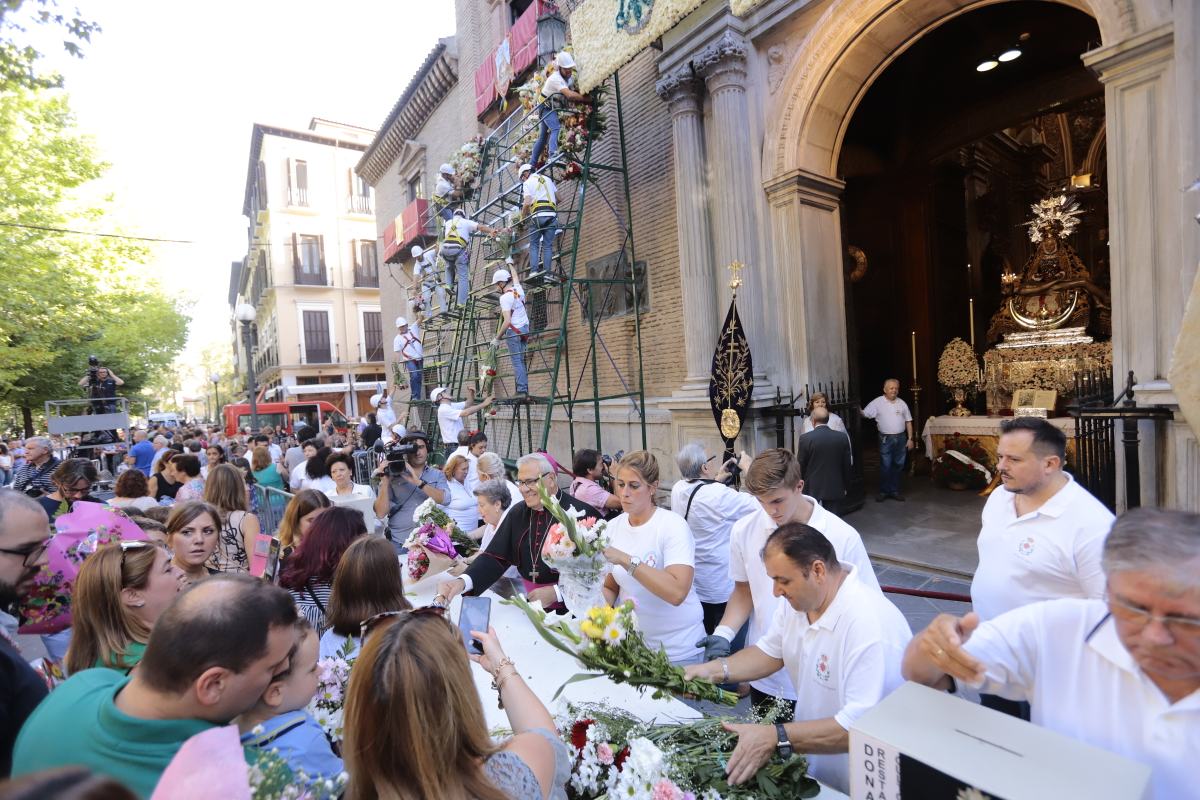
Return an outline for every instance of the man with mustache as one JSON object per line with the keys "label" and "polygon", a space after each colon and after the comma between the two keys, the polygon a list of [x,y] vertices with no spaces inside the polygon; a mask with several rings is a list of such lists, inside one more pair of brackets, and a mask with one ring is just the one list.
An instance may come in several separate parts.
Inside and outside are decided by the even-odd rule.
{"label": "man with mustache", "polygon": [[43,562],[50,535],[49,519],[37,501],[13,490],[0,490],[0,781],[11,773],[13,746],[18,733],[28,716],[47,694],[45,684],[24,659],[15,644],[17,621],[8,611],[29,590],[35,574]]}
{"label": "man with mustache", "polygon": [[[1002,421],[997,466],[1002,483],[989,497],[982,513],[982,527],[978,538],[979,564],[972,581],[971,594],[975,612],[985,621],[1032,602],[1067,597],[1101,599],[1106,583],[1100,562],[1104,540],[1113,523],[1114,515],[1064,470],[1066,438],[1062,431],[1042,418],[1020,417]],[[985,694],[980,700],[987,706],[1029,720],[1029,707]]]}

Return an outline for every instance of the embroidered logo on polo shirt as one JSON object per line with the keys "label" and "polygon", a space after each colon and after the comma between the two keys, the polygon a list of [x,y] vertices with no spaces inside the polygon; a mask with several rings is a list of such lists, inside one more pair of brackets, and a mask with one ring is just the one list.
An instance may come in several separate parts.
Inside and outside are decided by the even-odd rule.
{"label": "embroidered logo on polo shirt", "polygon": [[831,678],[830,660],[828,655],[823,654],[819,656],[816,665],[816,676],[818,680],[824,683],[828,683]]}
{"label": "embroidered logo on polo shirt", "polygon": [[642,564],[653,568],[657,568],[657,563],[656,553],[652,552],[648,552],[642,559]]}
{"label": "embroidered logo on polo shirt", "polygon": [[1028,557],[1033,554],[1035,547],[1035,543],[1033,537],[1026,537],[1018,542],[1017,549],[1018,554]]}

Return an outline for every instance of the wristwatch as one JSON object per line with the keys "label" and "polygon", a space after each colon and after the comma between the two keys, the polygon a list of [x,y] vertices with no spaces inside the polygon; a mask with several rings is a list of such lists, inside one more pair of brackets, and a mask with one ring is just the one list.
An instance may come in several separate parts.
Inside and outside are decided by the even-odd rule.
{"label": "wristwatch", "polygon": [[793,749],[791,745],[785,729],[783,723],[776,723],[775,726],[777,734],[777,742],[776,746],[782,758],[787,759],[793,755]]}
{"label": "wristwatch", "polygon": [[638,567],[642,564],[642,560],[635,556],[630,556],[630,565],[628,569],[628,573],[632,576],[635,572]]}
{"label": "wristwatch", "polygon": [[417,488],[421,489],[425,488],[428,484],[426,480],[422,480]]}

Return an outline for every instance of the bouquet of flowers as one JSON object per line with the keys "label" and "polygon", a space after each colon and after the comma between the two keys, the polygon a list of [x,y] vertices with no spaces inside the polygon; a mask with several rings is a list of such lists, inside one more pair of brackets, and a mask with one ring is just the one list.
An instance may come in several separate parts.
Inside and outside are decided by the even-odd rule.
{"label": "bouquet of flowers", "polygon": [[466,201],[471,198],[478,187],[478,182],[481,169],[481,157],[483,140],[483,136],[476,136],[466,142],[450,157],[448,163],[455,168],[455,177],[454,182],[462,200]]}
{"label": "bouquet of flowers", "polygon": [[[607,88],[601,85],[591,93],[592,105],[565,103],[558,110],[560,125],[558,149],[567,159],[566,168],[560,179],[576,178],[581,172],[581,163],[587,148],[590,130],[594,130],[594,138],[598,140],[608,125],[603,109]],[[522,133],[513,151],[517,161],[528,162],[539,134],[540,113],[534,113],[541,101],[540,90],[547,74],[547,70],[536,70],[526,83],[516,88],[523,108],[528,112],[522,123]],[[547,69],[555,69],[550,64]]]}
{"label": "bouquet of flowers", "polygon": [[477,359],[479,370],[480,391],[485,396],[490,395],[498,372],[498,346],[488,343],[479,352]]}
{"label": "bouquet of flowers", "polygon": [[625,683],[640,688],[652,688],[655,699],[671,694],[684,694],[730,706],[738,704],[738,696],[706,681],[684,679],[684,670],[671,664],[665,650],[650,651],[638,627],[633,601],[627,601],[617,608],[603,605],[590,609],[575,625],[563,619],[549,625],[546,613],[539,603],[531,603],[523,597],[515,596],[502,602],[518,606],[526,613],[541,637],[554,647],[573,656],[586,668],[600,673],[580,673],[568,679],[553,696],[555,700],[567,684],[605,675],[617,683]]}
{"label": "bouquet of flowers", "polygon": [[340,650],[332,656],[318,661],[319,678],[317,691],[306,710],[321,726],[332,743],[339,744],[343,738],[343,707],[351,669],[355,659],[351,654],[354,650],[354,640],[349,636]]}
{"label": "bouquet of flowers", "polygon": [[461,557],[455,548],[447,531],[430,521],[413,530],[405,545],[408,551],[406,564],[409,578],[413,581],[418,581],[431,571],[435,574],[445,571],[459,561]]}
{"label": "bouquet of flowers", "polygon": [[456,561],[459,556],[470,557],[478,550],[478,543],[461,530],[445,510],[431,499],[426,499],[414,512],[413,520],[423,529],[427,525],[433,525],[446,533],[454,547]]}
{"label": "bouquet of flowers", "polygon": [[785,759],[776,753],[757,774],[754,781],[730,787],[725,780],[725,765],[736,744],[736,736],[723,728],[723,719],[711,718],[682,723],[644,723],[626,711],[601,704],[568,705],[566,715],[558,718],[560,736],[573,747],[575,758],[566,791],[572,800],[596,800],[607,797],[640,797],[709,800],[753,798],[807,798],[819,793],[819,785],[807,775],[807,762],[802,754]]}
{"label": "bouquet of flowers", "polygon": [[603,582],[611,567],[603,555],[610,542],[604,531],[608,522],[593,517],[583,518],[583,512],[565,508],[539,484],[539,493],[543,506],[558,521],[547,530],[541,554],[546,563],[559,572],[559,584],[566,607],[579,617],[595,606],[604,605]]}
{"label": "bouquet of flowers", "polygon": [[980,489],[988,485],[993,478],[989,468],[990,457],[978,439],[956,433],[944,440],[944,450],[936,459],[932,468],[932,474],[935,481],[942,487]]}
{"label": "bouquet of flowers", "polygon": [[336,776],[309,776],[304,771],[294,772],[276,748],[265,752],[260,752],[248,768],[248,774],[252,800],[335,800],[344,794],[349,776],[345,771]]}

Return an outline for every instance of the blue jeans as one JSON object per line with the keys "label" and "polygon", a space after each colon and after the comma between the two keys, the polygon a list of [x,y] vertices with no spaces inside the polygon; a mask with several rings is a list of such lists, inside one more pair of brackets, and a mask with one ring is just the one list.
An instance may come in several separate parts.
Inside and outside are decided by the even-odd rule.
{"label": "blue jeans", "polygon": [[456,245],[443,244],[439,252],[446,265],[446,283],[452,282],[456,285],[457,303],[460,307],[465,304],[469,290],[469,253],[467,248]]}
{"label": "blue jeans", "polygon": [[557,110],[551,107],[550,102],[547,101],[538,106],[538,112],[541,116],[539,124],[539,135],[532,152],[530,163],[536,168],[542,151],[547,148],[547,139],[549,144],[547,158],[553,158],[557,151],[558,147],[560,124]]}
{"label": "blue jeans", "polygon": [[879,438],[880,456],[880,493],[885,495],[899,493],[901,475],[904,468],[906,457],[906,446],[908,438],[905,432],[895,434],[880,434]]}
{"label": "blue jeans", "polygon": [[528,324],[518,328],[520,335],[511,329],[506,330],[503,337],[508,348],[512,361],[517,393],[528,392],[528,378],[525,360],[526,345],[522,338],[523,335],[527,335],[529,330]]}
{"label": "blue jeans", "polygon": [[531,274],[537,273],[543,270],[548,272],[552,270],[553,258],[553,247],[557,222],[556,215],[548,215],[535,217],[530,243],[530,256]]}
{"label": "blue jeans", "polygon": [[423,360],[419,359],[413,359],[405,362],[409,377],[412,400],[423,400],[422,388],[423,374],[422,370],[423,366]]}

